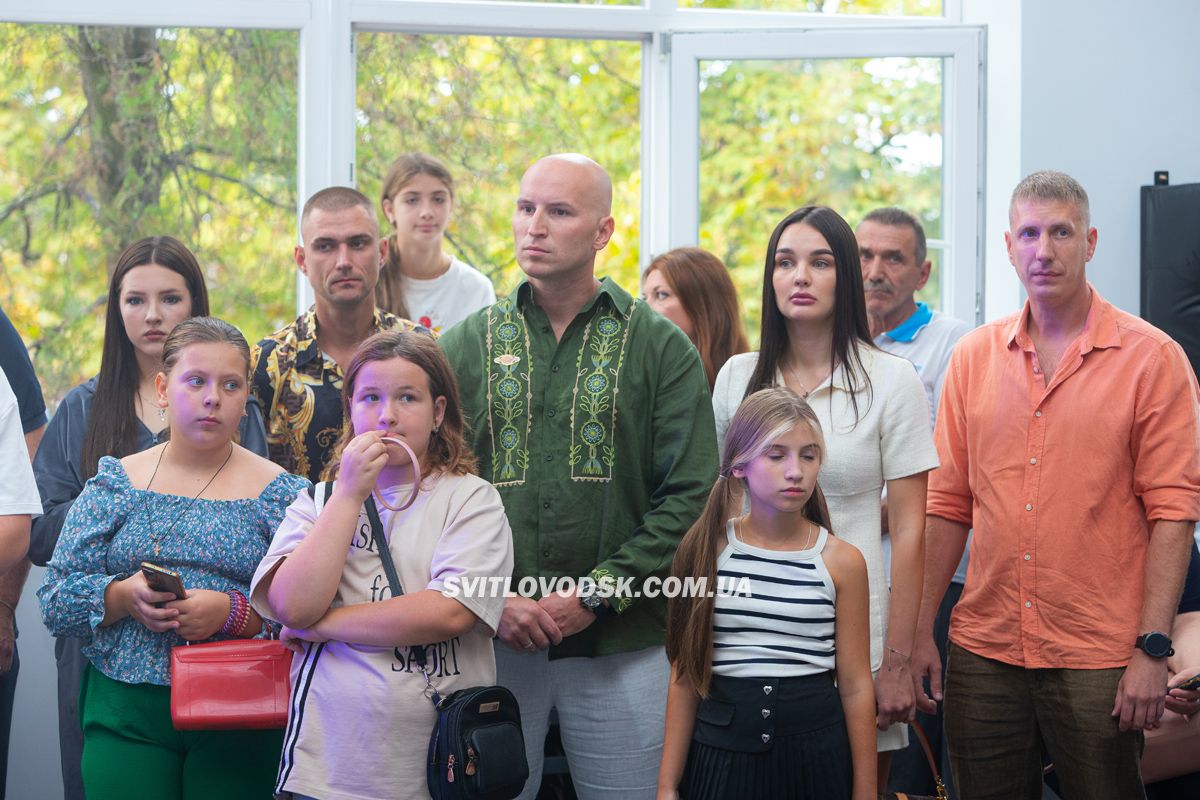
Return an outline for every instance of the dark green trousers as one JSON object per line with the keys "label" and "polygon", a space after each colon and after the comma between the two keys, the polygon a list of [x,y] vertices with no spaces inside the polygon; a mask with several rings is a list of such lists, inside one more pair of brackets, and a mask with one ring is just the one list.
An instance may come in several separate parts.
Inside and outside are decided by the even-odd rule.
{"label": "dark green trousers", "polygon": [[131,797],[151,797],[166,800],[206,800],[210,798],[260,800],[271,798],[282,745],[283,730],[178,731],[173,728],[170,715],[170,688],[148,684],[128,684],[112,680],[88,664],[81,693],[81,718],[84,736],[82,771],[85,790],[88,800],[127,800]]}

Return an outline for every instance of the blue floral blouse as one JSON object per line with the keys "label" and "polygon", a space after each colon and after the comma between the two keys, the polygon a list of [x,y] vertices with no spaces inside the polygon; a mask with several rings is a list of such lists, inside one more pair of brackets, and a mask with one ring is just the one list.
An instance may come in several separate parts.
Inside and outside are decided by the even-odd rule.
{"label": "blue floral blouse", "polygon": [[176,632],[154,633],[130,616],[107,627],[99,627],[105,613],[104,592],[111,581],[128,577],[146,560],[179,572],[187,589],[239,590],[247,594],[250,581],[291,501],[310,484],[306,479],[286,473],[278,474],[256,498],[221,500],[193,499],[134,488],[118,459],[103,456],[99,462],[97,475],[88,482],[69,513],[38,593],[44,623],[53,635],[85,638],[84,654],[105,676],[127,683],[170,684],[170,648],[184,643]]}

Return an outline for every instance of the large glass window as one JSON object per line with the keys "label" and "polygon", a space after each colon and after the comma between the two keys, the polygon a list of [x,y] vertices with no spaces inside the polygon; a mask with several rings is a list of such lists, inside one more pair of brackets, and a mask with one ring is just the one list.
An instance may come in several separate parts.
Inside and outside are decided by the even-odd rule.
{"label": "large glass window", "polygon": [[239,326],[252,342],[295,314],[291,245],[295,238],[297,33],[274,31],[0,24],[0,51],[5,53],[0,100],[0,293],[5,309],[32,349],[47,398],[52,403],[98,369],[107,279],[122,248],[142,236],[170,234],[194,250],[205,272],[213,312]]}
{"label": "large glass window", "polygon": [[[746,60],[701,60],[699,64],[700,246],[715,252],[729,266],[742,299],[747,326],[757,329],[764,254],[773,225],[795,208],[810,204],[829,205],[854,225],[871,209],[887,205],[901,206],[920,218],[931,240],[935,268],[940,259],[936,242],[942,236],[942,58],[876,58],[866,59]],[[935,271],[921,296],[940,308],[939,276]]]}
{"label": "large glass window", "polygon": [[500,294],[509,291],[522,278],[513,251],[511,221],[520,175],[533,160],[555,152],[580,152],[597,160],[609,171],[614,183],[615,235],[597,263],[600,274],[611,275],[632,293],[638,286],[641,183],[639,105],[642,45],[630,41],[361,33],[357,35],[357,167],[359,187],[377,202],[383,177],[397,155],[418,149],[446,161],[457,183],[457,202],[447,234],[447,250],[489,275]]}

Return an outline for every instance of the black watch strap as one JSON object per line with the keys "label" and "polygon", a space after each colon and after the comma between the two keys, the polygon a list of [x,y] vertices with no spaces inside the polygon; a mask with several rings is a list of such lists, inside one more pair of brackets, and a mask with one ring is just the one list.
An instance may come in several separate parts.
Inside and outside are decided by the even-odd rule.
{"label": "black watch strap", "polygon": [[1166,634],[1156,631],[1152,631],[1138,636],[1135,642],[1135,647],[1146,653],[1149,657],[1158,659],[1167,658],[1175,654],[1171,640]]}

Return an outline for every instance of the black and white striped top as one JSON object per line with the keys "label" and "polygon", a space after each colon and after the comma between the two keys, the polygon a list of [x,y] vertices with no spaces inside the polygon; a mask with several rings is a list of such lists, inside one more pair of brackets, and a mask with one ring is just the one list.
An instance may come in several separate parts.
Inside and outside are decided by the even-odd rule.
{"label": "black and white striped top", "polygon": [[713,646],[713,673],[720,675],[751,678],[804,676],[832,670],[835,664],[834,619],[835,588],[821,555],[829,534],[822,527],[812,548],[796,551],[776,551],[751,546],[737,539],[732,519],[727,524],[728,544],[717,560],[718,585],[735,584],[745,578],[749,580],[751,597],[733,593],[718,594],[715,602]]}

